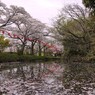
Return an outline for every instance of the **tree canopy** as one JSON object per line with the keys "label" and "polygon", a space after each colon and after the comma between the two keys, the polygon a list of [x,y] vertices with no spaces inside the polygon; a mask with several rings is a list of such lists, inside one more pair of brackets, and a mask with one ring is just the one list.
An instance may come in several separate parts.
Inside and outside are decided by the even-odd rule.
{"label": "tree canopy", "polygon": [[[51,47],[50,46],[45,44],[46,43],[47,43],[49,39],[48,38],[47,36],[48,32],[47,33],[44,31],[49,31],[47,30],[48,26],[44,23],[43,23],[40,21],[34,18],[22,7],[20,7],[12,5],[9,7],[8,7],[3,3],[0,1],[0,31],[4,31],[4,33],[8,35],[10,40],[11,40],[12,46],[15,46],[13,47],[17,48],[16,51],[21,53],[22,54],[26,52],[27,51],[32,54],[34,54],[33,52],[38,49],[38,51],[41,50],[39,51],[43,50],[42,46],[46,48],[45,46]],[[45,41],[43,44],[43,40]]]}
{"label": "tree canopy", "polygon": [[91,14],[95,15],[95,0],[83,0],[83,2],[84,6],[90,9],[91,10]]}
{"label": "tree canopy", "polygon": [[95,21],[91,18],[93,17],[89,17],[89,11],[86,9],[85,9],[78,5],[69,5],[67,6],[66,7],[62,9],[60,13],[56,19],[55,23],[54,21],[54,25],[53,34],[54,32],[55,36],[58,36],[59,34],[59,37],[56,37],[57,39],[63,43],[64,49],[64,58],[66,58],[68,60],[72,59],[73,60],[82,60],[84,56],[85,57],[91,54],[91,52],[94,57],[95,51],[95,27],[94,29]]}
{"label": "tree canopy", "polygon": [[0,36],[0,52],[3,52],[5,48],[7,48],[10,44],[9,45],[9,40],[4,38],[4,36]]}

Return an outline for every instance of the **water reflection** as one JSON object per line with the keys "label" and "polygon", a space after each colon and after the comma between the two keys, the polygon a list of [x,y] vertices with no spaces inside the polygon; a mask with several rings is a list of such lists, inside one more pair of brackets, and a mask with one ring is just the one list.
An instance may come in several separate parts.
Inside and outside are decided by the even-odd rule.
{"label": "water reflection", "polygon": [[65,89],[69,89],[67,91],[67,95],[69,94],[70,95],[95,95],[95,64],[89,63],[70,63],[72,64],[67,64],[65,70],[63,74],[63,82]]}
{"label": "water reflection", "polygon": [[2,64],[1,68],[0,69],[0,95],[95,95],[95,64],[89,63],[76,63],[66,64],[62,64],[59,62],[44,62],[46,63],[41,62],[38,62],[34,63],[28,64],[30,63],[23,64],[25,63],[20,63],[10,64],[9,68],[7,65],[8,64]]}
{"label": "water reflection", "polygon": [[[49,62],[51,63],[36,63],[26,64],[26,65],[19,63],[21,64],[17,64],[14,68],[14,66],[10,68],[10,66],[2,70],[0,72],[0,95],[58,95],[56,94],[60,95],[64,95],[62,94],[63,92],[62,80],[62,75],[63,69],[60,64],[53,62]],[[5,65],[5,68],[6,66],[6,64],[5,64],[4,63],[1,67],[1,70],[3,65],[3,68],[4,66]]]}

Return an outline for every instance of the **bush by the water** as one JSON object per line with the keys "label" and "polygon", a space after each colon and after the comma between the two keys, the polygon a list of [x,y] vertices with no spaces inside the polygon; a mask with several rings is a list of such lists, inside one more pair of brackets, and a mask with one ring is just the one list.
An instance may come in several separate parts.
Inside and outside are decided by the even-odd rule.
{"label": "bush by the water", "polygon": [[49,56],[45,57],[47,56],[39,56],[25,55],[19,55],[15,53],[0,53],[0,62],[18,62],[16,61],[25,62],[29,62],[39,60],[48,60],[59,59],[51,56]]}
{"label": "bush by the water", "polygon": [[0,53],[0,62],[14,62],[18,60],[18,58],[17,54],[13,54],[5,53]]}

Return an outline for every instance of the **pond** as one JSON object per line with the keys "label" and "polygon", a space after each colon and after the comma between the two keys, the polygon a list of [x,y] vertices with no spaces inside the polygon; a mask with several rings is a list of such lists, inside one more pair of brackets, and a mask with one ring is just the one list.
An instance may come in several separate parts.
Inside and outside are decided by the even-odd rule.
{"label": "pond", "polygon": [[95,95],[95,64],[89,63],[79,63],[63,64],[62,62],[56,61],[52,61],[50,62],[43,62],[25,63],[4,63],[0,64],[0,95]]}

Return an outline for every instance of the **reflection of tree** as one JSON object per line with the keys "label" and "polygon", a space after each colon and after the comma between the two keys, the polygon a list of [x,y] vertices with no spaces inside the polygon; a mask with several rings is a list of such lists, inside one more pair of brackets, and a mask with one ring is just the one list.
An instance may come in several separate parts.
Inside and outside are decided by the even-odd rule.
{"label": "reflection of tree", "polygon": [[32,66],[30,68],[31,76],[32,80],[34,77],[34,67]]}
{"label": "reflection of tree", "polygon": [[19,77],[20,73],[20,67],[18,65],[17,70],[17,74]]}
{"label": "reflection of tree", "polygon": [[10,68],[8,73],[8,77],[11,77],[12,75],[12,68]]}
{"label": "reflection of tree", "polygon": [[41,63],[39,63],[38,66],[38,73],[37,78],[40,79],[41,79],[41,75],[42,71],[41,73],[42,69]]}
{"label": "reflection of tree", "polygon": [[[55,64],[44,64],[43,77],[51,76],[56,79],[62,81],[62,77],[61,72],[63,72],[63,71],[62,67],[58,64],[54,63]],[[62,65],[62,64],[61,63],[61,65]]]}
{"label": "reflection of tree", "polygon": [[26,78],[22,65],[21,68],[21,76],[24,82],[26,79]]}
{"label": "reflection of tree", "polygon": [[[66,65],[66,71],[64,71],[63,76],[63,86],[64,84],[65,88],[69,88],[70,89],[75,93],[81,94],[83,90],[83,89],[81,88],[86,87],[86,86],[88,83],[90,88],[90,83],[91,83],[95,82],[95,73],[94,75],[95,71],[94,69],[95,67],[93,64],[90,64],[86,63],[88,64],[84,63],[85,64],[81,63],[73,63],[71,64]],[[71,89],[72,88],[74,89]]]}
{"label": "reflection of tree", "polygon": [[17,68],[17,75],[21,77],[23,80],[24,82],[26,79],[26,78],[23,68],[23,66],[19,65]]}

